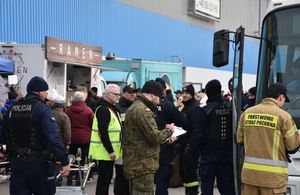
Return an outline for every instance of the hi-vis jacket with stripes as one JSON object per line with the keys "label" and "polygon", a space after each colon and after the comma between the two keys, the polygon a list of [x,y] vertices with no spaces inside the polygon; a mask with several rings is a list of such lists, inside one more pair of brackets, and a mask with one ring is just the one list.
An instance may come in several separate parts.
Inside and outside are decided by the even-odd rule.
{"label": "hi-vis jacket with stripes", "polygon": [[247,109],[242,115],[239,124],[237,134],[237,143],[244,144],[245,154],[244,162],[242,172],[242,183],[269,188],[278,188],[283,187],[286,185],[288,178],[288,164],[286,156],[286,151],[294,151],[300,144],[300,138],[295,123],[289,114],[280,108],[276,100],[272,98],[266,98],[258,105]]}

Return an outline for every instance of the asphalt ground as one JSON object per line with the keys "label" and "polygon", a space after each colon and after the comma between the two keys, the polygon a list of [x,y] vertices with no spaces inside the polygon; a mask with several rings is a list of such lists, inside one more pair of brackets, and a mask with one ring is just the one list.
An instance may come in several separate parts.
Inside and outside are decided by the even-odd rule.
{"label": "asphalt ground", "polygon": [[[92,182],[88,182],[84,189],[85,193],[89,195],[94,195],[95,193],[97,180],[97,176],[94,176],[94,180]],[[9,195],[9,181],[0,184],[0,194],[3,195]],[[184,195],[184,188],[182,187],[178,188],[169,188],[169,195]],[[111,184],[110,187],[109,194],[112,195],[113,195],[113,184]],[[218,191],[215,187],[214,194],[215,195],[219,195]],[[74,191],[67,194],[74,195],[75,195]],[[66,181],[64,178],[63,185],[65,185]]]}

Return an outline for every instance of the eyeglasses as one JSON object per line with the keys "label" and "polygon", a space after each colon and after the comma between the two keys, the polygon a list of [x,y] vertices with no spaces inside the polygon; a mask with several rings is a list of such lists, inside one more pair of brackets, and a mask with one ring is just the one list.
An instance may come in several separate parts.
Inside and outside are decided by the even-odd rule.
{"label": "eyeglasses", "polygon": [[118,93],[108,92],[116,96],[120,96],[120,94]]}

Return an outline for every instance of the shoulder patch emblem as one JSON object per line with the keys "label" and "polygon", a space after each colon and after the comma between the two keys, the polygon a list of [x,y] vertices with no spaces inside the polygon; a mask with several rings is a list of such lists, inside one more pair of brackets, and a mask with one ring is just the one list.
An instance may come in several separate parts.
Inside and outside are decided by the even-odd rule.
{"label": "shoulder patch emblem", "polygon": [[151,112],[151,109],[147,108],[144,110],[147,112]]}

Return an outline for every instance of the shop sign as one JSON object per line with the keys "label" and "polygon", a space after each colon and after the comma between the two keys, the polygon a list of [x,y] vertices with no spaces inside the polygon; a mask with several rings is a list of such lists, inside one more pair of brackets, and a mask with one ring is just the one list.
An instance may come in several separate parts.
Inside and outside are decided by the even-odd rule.
{"label": "shop sign", "polygon": [[195,0],[194,9],[194,14],[209,18],[214,19],[220,19],[221,15],[221,0]]}
{"label": "shop sign", "polygon": [[45,58],[52,61],[60,61],[68,63],[85,64],[94,65],[98,65],[98,66],[102,64],[102,48],[97,46],[83,44],[65,40],[58,39],[50,37],[45,37],[46,50],[45,53]]}

